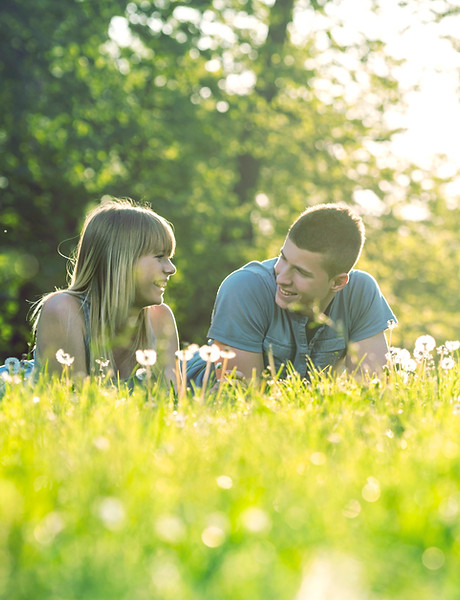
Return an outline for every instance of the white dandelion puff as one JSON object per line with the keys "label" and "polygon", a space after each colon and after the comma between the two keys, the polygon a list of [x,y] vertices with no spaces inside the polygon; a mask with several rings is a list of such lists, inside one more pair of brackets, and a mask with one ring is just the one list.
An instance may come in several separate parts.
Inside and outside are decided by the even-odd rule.
{"label": "white dandelion puff", "polygon": [[175,352],[176,357],[181,361],[186,361],[191,360],[194,355],[198,350],[199,352],[199,346],[196,344],[191,344],[186,348],[182,350],[179,350]]}
{"label": "white dandelion puff", "polygon": [[151,349],[141,350],[140,349],[136,351],[136,361],[141,365],[145,367],[149,366],[153,366],[156,362],[157,358],[157,354],[155,350]]}
{"label": "white dandelion puff", "polygon": [[458,340],[455,340],[451,341],[447,341],[445,342],[445,346],[449,352],[453,352],[457,351],[460,347],[460,341]]}
{"label": "white dandelion puff", "polygon": [[210,345],[204,345],[199,348],[199,354],[202,359],[206,362],[217,362],[220,358],[221,354],[220,347],[215,344]]}
{"label": "white dandelion puff", "polygon": [[441,368],[445,370],[449,370],[453,368],[455,366],[455,362],[453,358],[449,356],[446,356],[441,360],[440,364]]}
{"label": "white dandelion puff", "polygon": [[74,357],[67,353],[61,348],[56,353],[56,358],[59,363],[63,365],[68,367],[72,365],[74,361]]}
{"label": "white dandelion puff", "polygon": [[423,335],[418,337],[415,343],[415,349],[420,352],[426,353],[430,353],[436,346],[436,342],[434,338],[430,335]]}
{"label": "white dandelion puff", "polygon": [[7,368],[10,375],[12,375],[18,373],[20,368],[20,362],[18,358],[14,357],[10,357],[5,360],[5,365]]}

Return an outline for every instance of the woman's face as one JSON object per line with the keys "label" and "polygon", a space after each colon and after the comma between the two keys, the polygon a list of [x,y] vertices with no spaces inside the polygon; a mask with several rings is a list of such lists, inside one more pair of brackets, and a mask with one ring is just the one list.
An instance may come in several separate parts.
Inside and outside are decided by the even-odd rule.
{"label": "woman's face", "polygon": [[155,255],[149,254],[140,257],[134,267],[135,275],[135,306],[142,308],[146,306],[161,304],[163,301],[163,296],[169,277],[175,274],[176,269],[170,258],[164,254]]}

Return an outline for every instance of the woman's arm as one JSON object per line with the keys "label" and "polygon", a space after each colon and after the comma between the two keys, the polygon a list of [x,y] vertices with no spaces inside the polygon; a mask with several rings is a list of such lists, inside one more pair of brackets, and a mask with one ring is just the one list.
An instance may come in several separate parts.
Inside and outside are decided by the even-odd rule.
{"label": "woman's arm", "polygon": [[64,365],[59,362],[56,357],[56,353],[60,348],[74,360],[69,368],[73,376],[83,376],[88,375],[86,365],[85,332],[85,323],[80,300],[69,294],[62,292],[49,297],[45,302],[40,313],[37,329],[36,350],[37,360],[42,368],[47,365],[48,373],[61,373]]}
{"label": "woman's arm", "polygon": [[176,368],[175,354],[179,349],[179,341],[177,328],[175,318],[173,313],[169,306],[165,304],[155,305],[147,307],[147,314],[153,329],[156,340],[157,364],[163,372],[167,383],[173,382],[174,386],[176,385]]}

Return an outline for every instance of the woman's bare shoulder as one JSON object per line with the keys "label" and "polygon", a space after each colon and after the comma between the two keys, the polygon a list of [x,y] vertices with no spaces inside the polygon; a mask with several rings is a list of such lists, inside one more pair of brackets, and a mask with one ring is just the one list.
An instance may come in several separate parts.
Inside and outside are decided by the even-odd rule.
{"label": "woman's bare shoulder", "polygon": [[158,335],[166,333],[171,334],[176,331],[176,321],[173,312],[169,306],[165,304],[159,305],[151,305],[146,308],[148,317],[156,335]]}
{"label": "woman's bare shoulder", "polygon": [[151,320],[160,321],[164,320],[168,320],[172,318],[174,319],[174,315],[172,310],[168,305],[164,303],[160,305],[152,305],[147,307],[148,314]]}
{"label": "woman's bare shoulder", "polygon": [[81,301],[78,297],[63,291],[61,291],[50,294],[44,301],[41,311],[42,316],[59,319],[72,317],[75,318],[83,318],[82,311]]}

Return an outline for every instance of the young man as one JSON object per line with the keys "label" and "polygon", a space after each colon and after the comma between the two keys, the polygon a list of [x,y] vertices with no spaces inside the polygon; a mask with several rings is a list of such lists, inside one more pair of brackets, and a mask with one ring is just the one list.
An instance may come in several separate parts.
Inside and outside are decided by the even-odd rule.
{"label": "young man", "polygon": [[290,363],[301,376],[307,376],[312,363],[318,370],[344,365],[349,372],[378,374],[386,362],[387,344],[384,332],[390,320],[397,321],[374,279],[369,273],[352,269],[360,254],[365,239],[363,221],[347,207],[335,204],[322,204],[311,207],[301,214],[291,227],[278,258],[251,262],[228,276],[221,285],[217,295],[208,336],[222,349],[231,349],[236,355],[228,364],[229,369],[236,368],[246,378],[257,377],[268,366],[271,353],[276,369]]}

